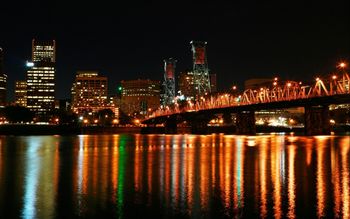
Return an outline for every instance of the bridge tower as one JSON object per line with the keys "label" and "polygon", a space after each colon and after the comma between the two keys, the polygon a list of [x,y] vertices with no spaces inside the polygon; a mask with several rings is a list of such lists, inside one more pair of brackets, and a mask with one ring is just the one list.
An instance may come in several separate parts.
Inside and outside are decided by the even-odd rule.
{"label": "bridge tower", "polygon": [[195,93],[197,97],[204,95],[211,92],[210,80],[209,76],[209,72],[206,53],[206,46],[207,42],[195,41],[191,41],[193,57],[193,78]]}
{"label": "bridge tower", "polygon": [[177,60],[173,59],[174,58],[164,59],[164,78],[163,87],[164,89],[163,98],[162,102],[163,106],[168,106],[174,103],[175,97],[175,72],[176,64]]}

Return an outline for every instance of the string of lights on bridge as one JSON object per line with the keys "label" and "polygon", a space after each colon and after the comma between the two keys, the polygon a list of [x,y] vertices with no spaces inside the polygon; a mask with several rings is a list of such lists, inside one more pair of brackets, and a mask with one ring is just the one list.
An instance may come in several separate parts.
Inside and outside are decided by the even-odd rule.
{"label": "string of lights on bridge", "polygon": [[[277,79],[279,78],[274,78],[270,87],[262,87],[257,90],[247,89],[242,94],[234,95],[227,93],[219,95],[211,95],[201,96],[194,101],[188,99],[185,106],[180,107],[176,101],[174,106],[167,106],[150,113],[146,118],[151,118],[181,113],[228,107],[255,104],[266,103],[282,101],[286,101],[309,98],[346,94],[350,94],[350,79],[349,75],[345,70],[348,65],[344,62],[340,62],[337,67],[340,71],[336,74],[332,74],[325,77],[316,77],[313,83],[304,84],[303,82],[289,81],[282,82]],[[236,90],[237,86],[233,86],[232,89]]]}

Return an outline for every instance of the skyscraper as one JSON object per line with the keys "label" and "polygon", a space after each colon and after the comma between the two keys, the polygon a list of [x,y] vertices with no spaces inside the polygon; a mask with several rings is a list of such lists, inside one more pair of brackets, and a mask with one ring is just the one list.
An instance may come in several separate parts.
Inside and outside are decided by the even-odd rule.
{"label": "skyscraper", "polygon": [[32,45],[32,62],[27,63],[28,68],[26,82],[27,80],[27,107],[38,115],[45,115],[54,108],[55,80],[55,61],[56,57],[55,53],[56,47],[54,40],[50,41],[38,41],[33,38]]}
{"label": "skyscraper", "polygon": [[0,107],[5,107],[6,103],[7,91],[7,76],[3,71],[3,50],[0,46]]}

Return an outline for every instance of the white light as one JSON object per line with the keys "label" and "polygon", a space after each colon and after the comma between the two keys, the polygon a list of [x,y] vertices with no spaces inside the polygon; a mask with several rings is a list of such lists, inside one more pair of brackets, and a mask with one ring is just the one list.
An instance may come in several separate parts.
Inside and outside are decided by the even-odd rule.
{"label": "white light", "polygon": [[28,62],[27,60],[26,65],[28,67],[33,67],[34,65],[34,63],[32,62]]}

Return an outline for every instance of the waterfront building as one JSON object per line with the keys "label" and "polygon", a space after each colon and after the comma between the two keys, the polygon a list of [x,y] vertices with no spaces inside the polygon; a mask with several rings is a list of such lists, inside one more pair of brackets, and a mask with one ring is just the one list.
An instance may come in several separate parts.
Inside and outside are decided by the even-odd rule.
{"label": "waterfront building", "polygon": [[44,115],[53,110],[54,109],[55,91],[55,65],[56,57],[55,53],[56,49],[55,41],[38,41],[33,38],[32,45],[32,61],[27,63],[28,68],[26,77],[27,87],[27,107],[38,115]]}
{"label": "waterfront building", "polygon": [[160,105],[160,81],[148,80],[150,79],[143,80],[140,79],[136,80],[121,81],[121,87],[122,91],[121,96],[121,110],[125,113],[130,115],[134,113],[146,114],[148,110],[151,111],[157,109]]}
{"label": "waterfront building", "polygon": [[93,113],[105,109],[110,109],[113,111],[115,111],[114,107],[110,104],[109,105],[107,97],[108,91],[108,82],[107,77],[99,75],[99,73],[95,71],[78,71],[74,82],[71,90],[72,102],[72,110],[76,113],[80,115],[86,113],[84,112],[89,112]]}

